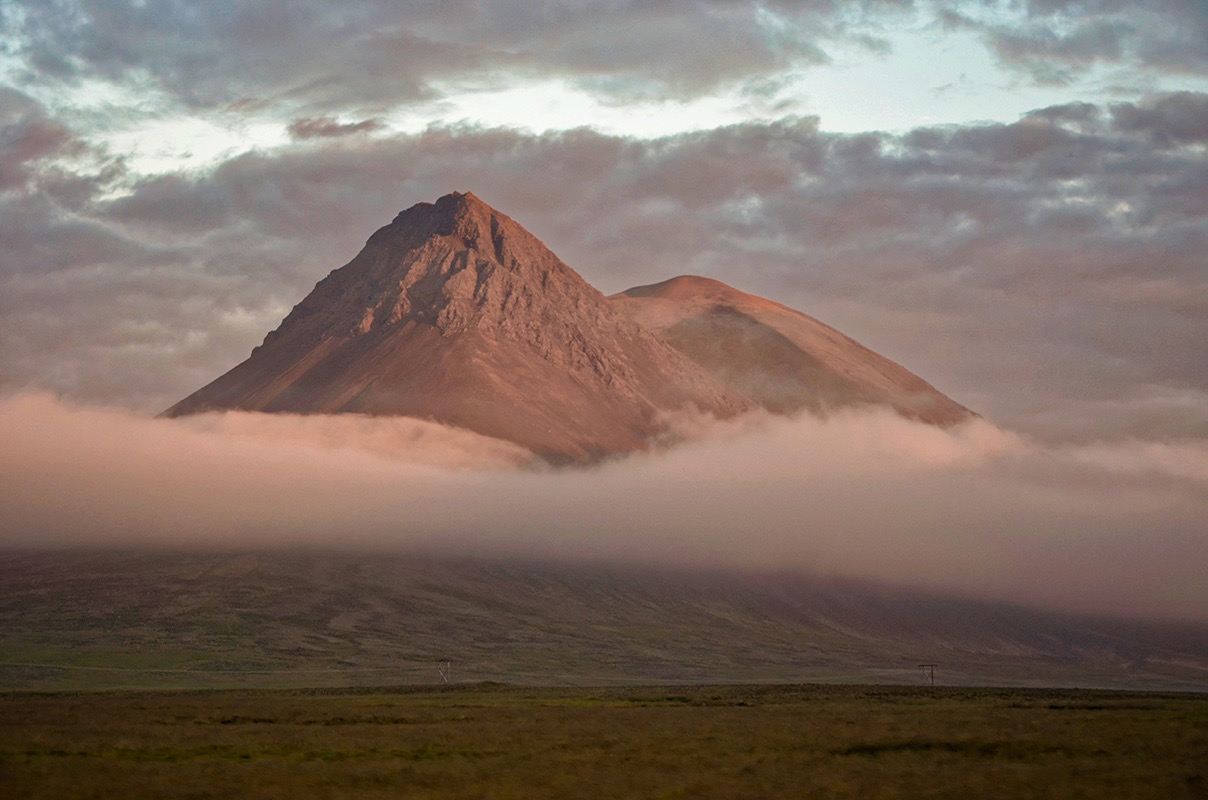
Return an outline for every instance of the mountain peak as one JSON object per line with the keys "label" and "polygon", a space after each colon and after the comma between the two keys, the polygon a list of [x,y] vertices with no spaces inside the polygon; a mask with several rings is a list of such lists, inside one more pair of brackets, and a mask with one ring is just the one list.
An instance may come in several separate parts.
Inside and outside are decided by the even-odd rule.
{"label": "mountain peak", "polygon": [[631,288],[621,293],[625,296],[638,298],[649,297],[667,299],[703,298],[715,300],[755,299],[754,295],[748,295],[718,280],[702,276],[685,274],[656,283]]}
{"label": "mountain peak", "polygon": [[451,233],[462,232],[472,230],[476,232],[498,226],[499,220],[511,220],[470,192],[452,192],[441,197],[432,205],[439,219]]}
{"label": "mountain peak", "polygon": [[480,207],[491,211],[495,210],[483,201],[471,191],[463,192],[453,191],[437,199],[435,203],[436,207],[454,207],[463,209],[475,207]]}
{"label": "mountain peak", "polygon": [[305,319],[314,336],[364,335],[377,328],[414,322],[431,325],[447,336],[471,326],[504,334],[530,335],[532,331],[520,332],[522,316],[515,313],[520,307],[543,308],[548,297],[557,297],[570,308],[578,308],[603,297],[519,224],[469,192],[451,192],[433,203],[421,202],[399,213],[391,223],[375,232],[355,259],[323,279],[266,341]]}
{"label": "mountain peak", "polygon": [[439,197],[435,202],[420,202],[403,211],[396,217],[395,222],[418,211],[431,211],[446,219],[452,219],[473,211],[484,211],[489,214],[498,212],[472,192],[464,192],[454,191]]}
{"label": "mountain peak", "polygon": [[763,297],[747,294],[715,279],[685,274],[662,282],[632,288],[610,298],[635,322],[656,334],[730,386],[774,413],[794,413],[803,410],[821,413],[848,406],[887,406],[910,418],[938,425],[960,424],[974,415],[909,371],[812,317]]}
{"label": "mountain peak", "polygon": [[[369,241],[393,240],[409,247],[416,246],[433,237],[442,237],[457,241],[468,249],[489,251],[502,249],[495,243],[509,236],[527,234],[520,226],[470,192],[452,192],[437,199],[434,203],[424,202],[418,203],[399,213],[389,225],[377,231]],[[502,259],[502,253],[496,255]]]}
{"label": "mountain peak", "polygon": [[761,406],[778,414],[855,405],[882,405],[930,423],[955,424],[971,414],[911,373],[804,314],[708,278],[686,275],[605,298],[522,226],[469,192],[455,192],[411,206],[374,234],[351,262],[325,276],[246,360],[165,412],[170,417],[213,409],[416,416],[514,442],[553,461],[585,461],[644,447],[668,432],[668,412],[689,408],[723,418]]}
{"label": "mountain peak", "polygon": [[470,193],[453,192],[432,203],[416,203],[373,234],[357,257],[319,282],[245,362],[167,411],[171,416],[213,408],[316,413],[350,412],[423,416],[509,440],[554,459],[588,460],[603,454],[640,448],[664,430],[661,413],[688,406],[723,417],[752,408],[753,404],[625,316],[527,230]]}

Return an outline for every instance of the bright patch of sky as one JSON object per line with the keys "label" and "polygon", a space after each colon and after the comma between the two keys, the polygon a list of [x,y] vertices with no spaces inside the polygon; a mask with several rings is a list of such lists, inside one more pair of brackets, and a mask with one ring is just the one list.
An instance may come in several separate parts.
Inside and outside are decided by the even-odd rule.
{"label": "bright patch of sky", "polygon": [[108,151],[125,155],[131,169],[137,173],[154,174],[169,171],[187,171],[194,168],[201,169],[251,149],[279,143],[285,139],[279,133],[279,126],[258,126],[261,135],[256,135],[246,128],[225,126],[211,119],[185,115],[173,117],[147,119],[136,127],[111,133],[106,142]]}
{"label": "bright patch of sky", "polygon": [[436,87],[445,95],[441,101],[427,106],[400,108],[387,119],[392,128],[406,132],[417,132],[433,124],[466,124],[487,127],[507,127],[539,132],[589,127],[605,133],[646,138],[655,138],[689,131],[710,129],[768,115],[755,113],[751,103],[733,91],[691,101],[641,102],[622,105],[605,102],[564,80],[553,80],[480,91],[462,91],[453,86]]}
{"label": "bright patch of sky", "polygon": [[1143,83],[1132,75],[1133,86],[1126,85],[1118,74],[1106,69],[1093,70],[1072,86],[1036,86],[1018,74],[1004,70],[974,33],[921,27],[885,34],[892,50],[881,56],[857,45],[831,45],[832,62],[765,78],[759,89],[735,85],[713,95],[692,101],[643,102],[621,105],[606,102],[567,81],[534,82],[502,89],[462,90],[455,86],[437,87],[444,96],[439,103],[399,109],[387,119],[395,129],[414,133],[432,124],[458,123],[519,128],[539,132],[587,126],[609,134],[650,138],[744,122],[803,115],[819,115],[822,130],[838,132],[903,131],[922,126],[980,122],[1013,122],[1029,111],[1074,100],[1098,102],[1120,99],[1120,94],[1195,88],[1208,91],[1208,81],[1183,77],[1177,80],[1154,77]]}
{"label": "bright patch of sky", "polygon": [[[880,54],[855,44],[830,44],[831,63],[763,77],[757,84],[735,84],[706,97],[681,101],[610,102],[567,79],[545,79],[513,84],[498,79],[477,87],[435,84],[438,100],[397,107],[383,115],[384,125],[374,134],[415,133],[435,124],[514,128],[538,132],[589,127],[607,134],[651,138],[757,120],[817,114],[822,130],[838,132],[903,131],[919,126],[990,121],[1011,123],[1030,110],[1076,100],[1096,102],[1134,98],[1143,92],[1182,89],[1208,90],[1207,80],[1093,70],[1069,86],[1037,86],[1018,73],[1004,70],[976,34],[923,24],[879,33],[891,48]],[[188,110],[157,90],[153,83],[129,76],[126,85],[94,80],[76,86],[26,89],[56,114],[113,155],[122,157],[134,175],[205,169],[242,152],[272,149],[290,144],[287,113],[279,109],[257,112]],[[0,63],[0,77],[16,76],[15,63]]]}

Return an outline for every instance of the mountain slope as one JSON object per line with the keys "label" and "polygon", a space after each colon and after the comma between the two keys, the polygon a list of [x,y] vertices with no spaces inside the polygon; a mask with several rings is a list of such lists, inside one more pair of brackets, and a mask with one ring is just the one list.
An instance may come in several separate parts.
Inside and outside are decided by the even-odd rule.
{"label": "mountain slope", "polygon": [[938,663],[937,681],[944,684],[1086,686],[1204,691],[1208,686],[1208,624],[1144,622],[1051,612],[877,584],[804,576],[617,565],[561,565],[554,562],[425,558],[394,553],[252,552],[246,553],[74,551],[0,552],[0,688],[53,689],[123,685],[248,686],[381,684],[439,681],[434,664],[451,660],[460,681],[489,680],[536,684],[690,683],[816,681],[922,683],[919,663]]}
{"label": "mountain slope", "polygon": [[688,406],[723,418],[753,408],[752,402],[631,321],[520,225],[470,194],[451,193],[433,204],[419,203],[373,235],[352,262],[325,277],[244,362],[164,412],[167,417],[218,409],[306,413],[356,413],[423,417],[514,442],[552,460],[585,461],[612,453],[639,449],[661,432],[660,413]]}
{"label": "mountain slope", "polygon": [[746,294],[716,280],[694,276],[680,276],[660,283],[633,288],[609,298],[634,321],[657,334],[722,381],[776,414],[806,410],[817,413],[846,406],[885,405],[912,419],[939,425],[952,425],[973,417],[972,413],[906,369],[803,313],[757,296]]}

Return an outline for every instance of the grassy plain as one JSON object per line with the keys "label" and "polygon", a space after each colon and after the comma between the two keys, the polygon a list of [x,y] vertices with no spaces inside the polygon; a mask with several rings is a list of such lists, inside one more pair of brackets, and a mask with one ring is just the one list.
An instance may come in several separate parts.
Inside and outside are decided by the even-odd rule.
{"label": "grassy plain", "polygon": [[0,796],[29,798],[164,797],[340,798],[751,797],[1208,798],[1208,695],[1071,690],[795,685],[542,689],[476,684],[434,688],[0,694]]}

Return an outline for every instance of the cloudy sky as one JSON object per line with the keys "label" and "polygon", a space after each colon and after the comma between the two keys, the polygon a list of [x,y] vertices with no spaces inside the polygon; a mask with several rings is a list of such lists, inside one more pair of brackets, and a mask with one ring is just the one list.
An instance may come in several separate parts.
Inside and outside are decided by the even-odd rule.
{"label": "cloudy sky", "polygon": [[995,422],[1038,435],[1074,438],[1208,436],[1208,7],[1203,2],[878,0],[591,2],[186,2],[6,0],[0,7],[0,350],[5,390],[42,389],[79,401],[157,412],[240,361],[321,276],[351,259],[368,236],[405,207],[468,189],[525,225],[606,293],[682,273],[706,274],[807,311],[900,362]]}
{"label": "cloudy sky", "polygon": [[[1122,570],[1144,547],[1126,533],[1152,526],[1170,554],[1135,591],[1145,596],[1205,548],[1195,530],[1208,511],[1208,10],[1203,0],[802,0],[671,0],[525,3],[459,0],[425,2],[4,0],[0,6],[0,389],[8,442],[61,455],[56,466],[41,458],[43,484],[16,489],[36,517],[70,457],[33,433],[121,425],[156,413],[241,361],[321,277],[351,259],[371,233],[413,203],[468,189],[526,226],[605,293],[683,273],[704,274],[804,310],[901,363],[1025,444],[1009,470],[994,447],[993,463],[1037,489],[1057,468],[1065,489],[1036,520],[1008,516],[1023,530],[1077,517],[1073,539],[1045,541],[1051,554],[1084,539],[1110,507],[1125,521],[1108,560]],[[1154,609],[1183,615],[1208,600],[1187,574]],[[1113,481],[1140,474],[1155,493],[1076,516],[1077,503],[1132,498]],[[988,508],[1018,483],[985,480]],[[60,417],[48,397],[96,417]],[[919,526],[942,517],[938,498]],[[124,506],[115,525],[139,512]]]}

